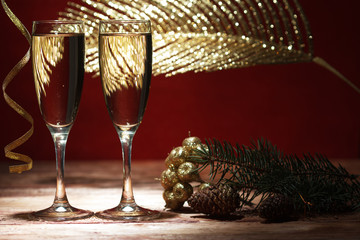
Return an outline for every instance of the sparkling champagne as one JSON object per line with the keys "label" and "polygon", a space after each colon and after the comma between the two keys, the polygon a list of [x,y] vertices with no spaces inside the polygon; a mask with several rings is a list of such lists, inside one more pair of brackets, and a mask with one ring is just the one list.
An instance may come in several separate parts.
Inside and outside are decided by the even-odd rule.
{"label": "sparkling champagne", "polygon": [[49,34],[33,35],[32,40],[32,60],[36,91],[41,113],[46,123],[54,127],[63,127],[72,124],[76,116],[82,91],[84,72],[84,34],[79,33],[69,34]]}
{"label": "sparkling champagne", "polygon": [[153,219],[160,216],[160,212],[147,209],[141,207],[136,204],[133,192],[131,176],[131,151],[133,138],[142,120],[146,106],[149,92],[152,68],[152,49],[151,26],[150,20],[134,19],[129,19],[125,20],[101,20],[99,24],[99,54],[100,72],[104,96],[107,108],[114,125],[122,146],[123,171],[123,185],[120,203],[115,207],[98,212],[95,215],[101,218],[117,220],[136,221]]}
{"label": "sparkling champagne", "polygon": [[149,91],[152,67],[152,41],[150,33],[125,33],[121,34],[116,33],[112,34],[100,34],[99,42],[100,60],[100,72],[102,80],[102,86],[108,111],[113,122],[117,126],[121,129],[126,130],[140,124],[146,107]]}

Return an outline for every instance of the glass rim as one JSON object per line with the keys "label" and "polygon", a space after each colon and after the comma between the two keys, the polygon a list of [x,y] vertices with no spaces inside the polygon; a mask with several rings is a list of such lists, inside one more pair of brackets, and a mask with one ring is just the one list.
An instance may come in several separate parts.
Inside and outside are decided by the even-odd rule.
{"label": "glass rim", "polygon": [[110,19],[106,20],[100,20],[99,22],[100,24],[104,24],[109,23],[109,24],[114,23],[151,23],[150,19]]}
{"label": "glass rim", "polygon": [[45,24],[43,23],[48,24],[84,24],[84,22],[80,20],[35,20],[34,22],[33,20],[33,24],[40,24],[38,23]]}

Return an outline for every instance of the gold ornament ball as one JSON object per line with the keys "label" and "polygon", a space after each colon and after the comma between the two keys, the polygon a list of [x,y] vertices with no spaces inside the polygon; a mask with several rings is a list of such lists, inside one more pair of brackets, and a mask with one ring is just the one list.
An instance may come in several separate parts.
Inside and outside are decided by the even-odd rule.
{"label": "gold ornament ball", "polygon": [[207,153],[208,151],[208,146],[205,144],[201,143],[196,145],[195,145],[190,149],[191,153],[197,153],[193,150],[198,150],[203,152],[205,150]]}
{"label": "gold ornament ball", "polygon": [[175,169],[179,167],[182,163],[186,162],[186,158],[187,158],[189,154],[186,148],[180,146],[173,149],[168,156],[165,161],[165,165],[169,168]]}
{"label": "gold ornament ball", "polygon": [[194,163],[190,162],[186,162],[182,164],[181,164],[177,170],[177,176],[181,182],[187,182],[198,181],[200,178],[199,174],[197,170],[197,165]]}
{"label": "gold ornament ball", "polygon": [[200,138],[196,137],[187,137],[189,138],[185,138],[182,143],[182,146],[187,147],[191,147],[191,148],[196,146],[197,145],[201,143],[201,142]]}
{"label": "gold ornament ball", "polygon": [[172,210],[177,210],[181,208],[183,206],[184,202],[185,201],[179,201],[175,196],[174,192],[170,190],[165,190],[163,193],[163,199],[164,199],[166,204],[165,206],[166,208],[170,208]]}
{"label": "gold ornament ball", "polygon": [[200,153],[204,153],[203,152],[207,153],[208,151],[208,146],[205,144],[201,143],[199,144],[194,145],[191,147],[186,147],[188,151],[189,155],[188,159],[186,160],[189,161],[194,162],[194,160],[192,160],[191,156],[196,156]]}
{"label": "gold ornament ball", "polygon": [[165,190],[166,189],[171,189],[175,184],[179,182],[179,178],[177,176],[176,172],[171,170],[172,169],[167,169],[163,171],[161,175],[161,184]]}
{"label": "gold ornament ball", "polygon": [[203,150],[201,151],[205,150],[207,153],[209,150],[209,149],[207,145],[202,143],[197,145],[196,146],[195,148],[199,150]]}
{"label": "gold ornament ball", "polygon": [[193,187],[188,183],[178,182],[180,183],[175,184],[172,191],[174,194],[175,199],[179,201],[179,202],[183,202],[185,201],[192,195],[193,191]]}

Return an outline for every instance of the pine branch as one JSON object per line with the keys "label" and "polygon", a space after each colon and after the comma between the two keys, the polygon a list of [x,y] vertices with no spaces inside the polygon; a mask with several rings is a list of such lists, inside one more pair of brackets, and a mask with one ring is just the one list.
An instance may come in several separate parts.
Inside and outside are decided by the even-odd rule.
{"label": "pine branch", "polygon": [[292,198],[294,200],[296,210],[302,211],[305,207],[309,212],[325,213],[349,210],[360,210],[360,184],[358,180],[358,175],[351,175],[345,168],[340,165],[337,167],[329,161],[326,157],[319,154],[313,156],[310,154],[304,154],[302,158],[295,155],[285,155],[267,140],[260,139],[248,146],[232,145],[225,141],[222,143],[214,138],[213,140],[206,140],[206,146],[194,152],[191,156],[192,160],[200,164],[199,171],[209,167],[210,169],[209,177],[211,181],[225,182],[234,186],[238,189],[243,200],[243,205],[251,205],[256,197],[260,196],[260,203],[267,196],[272,193],[280,193]]}

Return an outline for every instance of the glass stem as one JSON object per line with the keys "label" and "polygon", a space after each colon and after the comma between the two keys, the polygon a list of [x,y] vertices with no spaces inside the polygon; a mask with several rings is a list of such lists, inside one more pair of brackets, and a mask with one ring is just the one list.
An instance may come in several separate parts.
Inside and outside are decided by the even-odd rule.
{"label": "glass stem", "polygon": [[118,132],[121,143],[122,148],[123,168],[123,186],[122,195],[120,203],[120,205],[125,206],[134,205],[135,203],[133,192],[131,176],[131,157],[132,143],[135,132],[136,131],[120,130]]}
{"label": "glass stem", "polygon": [[68,137],[71,126],[65,127],[54,127],[48,126],[49,129],[51,133],[54,143],[55,147],[56,161],[56,169],[57,173],[56,184],[56,190],[54,202],[54,205],[64,205],[68,204],[68,202],[65,189],[64,177],[65,155],[65,150]]}

